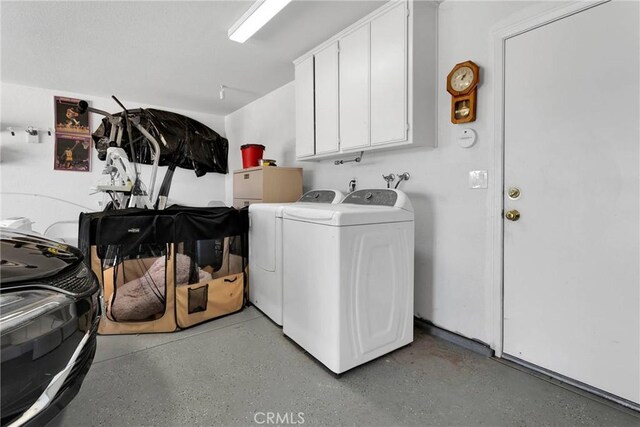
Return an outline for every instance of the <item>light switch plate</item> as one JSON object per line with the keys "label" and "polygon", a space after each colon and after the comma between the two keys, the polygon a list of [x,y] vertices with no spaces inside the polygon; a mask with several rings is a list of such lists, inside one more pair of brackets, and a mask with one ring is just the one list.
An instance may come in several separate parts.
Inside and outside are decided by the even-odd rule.
{"label": "light switch plate", "polygon": [[488,172],[485,170],[481,170],[477,171],[469,171],[469,188],[474,189],[484,189],[488,188]]}

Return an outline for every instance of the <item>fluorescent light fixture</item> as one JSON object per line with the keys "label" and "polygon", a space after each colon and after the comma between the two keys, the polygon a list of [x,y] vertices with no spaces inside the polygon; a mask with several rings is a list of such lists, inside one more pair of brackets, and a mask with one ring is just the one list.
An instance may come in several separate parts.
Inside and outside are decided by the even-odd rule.
{"label": "fluorescent light fixture", "polygon": [[228,38],[239,43],[243,43],[261,28],[288,4],[292,1],[290,0],[257,0],[228,31]]}

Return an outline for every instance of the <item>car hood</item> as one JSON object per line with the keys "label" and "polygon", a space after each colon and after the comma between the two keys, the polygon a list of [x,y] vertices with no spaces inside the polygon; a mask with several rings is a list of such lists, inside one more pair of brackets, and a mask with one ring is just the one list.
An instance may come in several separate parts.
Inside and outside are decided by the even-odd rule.
{"label": "car hood", "polygon": [[6,285],[11,284],[13,288],[17,282],[30,282],[54,275],[70,266],[75,265],[83,259],[81,252],[76,248],[48,239],[36,234],[32,234],[6,228],[0,228],[0,289]]}

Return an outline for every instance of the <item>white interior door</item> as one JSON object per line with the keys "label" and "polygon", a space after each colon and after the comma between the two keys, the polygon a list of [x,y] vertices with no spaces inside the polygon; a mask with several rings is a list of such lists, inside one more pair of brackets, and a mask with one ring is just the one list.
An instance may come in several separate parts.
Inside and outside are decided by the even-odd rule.
{"label": "white interior door", "polygon": [[[613,2],[597,6],[506,40],[505,63],[505,212],[516,210],[522,215],[517,221],[504,220],[504,353],[636,403],[640,403],[640,223],[639,148],[640,141],[639,74],[640,61],[639,2]],[[507,195],[512,186],[522,193],[515,201]]]}

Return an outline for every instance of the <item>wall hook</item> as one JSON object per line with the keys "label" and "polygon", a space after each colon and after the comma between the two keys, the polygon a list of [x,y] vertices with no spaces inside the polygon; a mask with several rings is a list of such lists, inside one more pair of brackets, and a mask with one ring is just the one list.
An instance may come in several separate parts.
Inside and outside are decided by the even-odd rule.
{"label": "wall hook", "polygon": [[[33,126],[28,126],[24,128],[25,132],[30,136],[38,136],[41,129],[38,128]],[[7,127],[6,130],[10,132],[12,136],[16,136],[16,131],[19,129],[12,127]],[[51,136],[53,131],[51,128],[48,128],[47,131],[48,136]]]}

